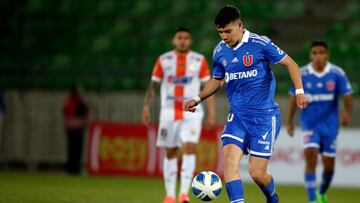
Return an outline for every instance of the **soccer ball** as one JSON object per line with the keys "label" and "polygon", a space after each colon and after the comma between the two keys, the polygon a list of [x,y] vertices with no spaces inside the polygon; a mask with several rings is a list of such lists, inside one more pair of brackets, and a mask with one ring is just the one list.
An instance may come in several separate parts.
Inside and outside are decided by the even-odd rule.
{"label": "soccer ball", "polygon": [[192,185],[192,191],[195,196],[199,199],[205,201],[210,201],[216,198],[220,195],[222,189],[222,185],[221,180],[218,175],[211,171],[203,171],[196,175],[193,180]]}

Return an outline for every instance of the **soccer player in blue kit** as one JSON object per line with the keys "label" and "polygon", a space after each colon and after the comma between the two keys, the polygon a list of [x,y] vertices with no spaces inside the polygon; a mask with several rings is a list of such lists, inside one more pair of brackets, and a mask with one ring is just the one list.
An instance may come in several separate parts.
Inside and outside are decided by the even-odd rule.
{"label": "soccer player in blue kit", "polygon": [[[339,129],[338,114],[338,97],[343,96],[345,110],[342,115],[342,124],[345,125],[350,122],[350,116],[352,109],[352,88],[343,70],[335,65],[329,62],[329,55],[327,43],[320,41],[314,41],[311,46],[310,56],[311,62],[301,69],[302,78],[306,95],[309,99],[309,107],[301,111],[300,123],[303,133],[303,144],[305,160],[305,185],[307,190],[309,203],[327,203],[326,192],[329,187],[334,174],[336,149],[336,141]],[[293,136],[294,128],[293,119],[296,107],[293,86],[290,90],[289,112],[287,116],[287,128],[289,135]],[[324,166],[324,170],[322,176],[322,181],[318,192],[316,194],[316,175],[315,175],[318,156],[320,152],[322,155],[322,161]]]}
{"label": "soccer player in blue kit", "polygon": [[298,65],[283,51],[272,42],[269,38],[252,33],[244,28],[239,9],[233,6],[224,6],[215,17],[215,24],[222,40],[214,49],[213,60],[213,76],[203,90],[193,99],[185,103],[184,110],[194,112],[199,103],[215,93],[220,87],[224,79],[226,83],[226,89],[230,110],[227,123],[222,135],[223,149],[224,171],[227,192],[231,203],[244,203],[244,195],[242,183],[239,171],[240,161],[244,154],[250,154],[248,168],[250,175],[265,195],[267,203],[278,203],[279,199],[275,191],[274,180],[267,170],[269,161],[280,129],[279,107],[274,100],[275,90],[275,79],[269,64],[280,64],[286,66],[296,89],[296,103],[299,108],[306,108],[308,102],[303,90],[301,76]]}

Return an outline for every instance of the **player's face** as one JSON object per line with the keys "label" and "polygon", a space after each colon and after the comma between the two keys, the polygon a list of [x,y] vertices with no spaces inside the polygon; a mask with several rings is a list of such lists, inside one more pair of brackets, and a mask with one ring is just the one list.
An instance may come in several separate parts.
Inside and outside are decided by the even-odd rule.
{"label": "player's face", "polygon": [[185,31],[179,31],[181,32],[177,32],[173,38],[172,42],[175,48],[175,50],[181,53],[185,53],[186,52],[190,49],[192,41],[190,33]]}
{"label": "player's face", "polygon": [[326,48],[322,46],[315,46],[311,48],[310,57],[311,60],[314,65],[318,67],[325,67],[326,63],[327,62],[329,58],[329,54]]}
{"label": "player's face", "polygon": [[231,47],[235,47],[240,41],[240,37],[243,29],[243,25],[241,21],[240,20],[226,24],[224,27],[221,27],[217,26],[217,30],[219,33],[221,38],[227,45]]}

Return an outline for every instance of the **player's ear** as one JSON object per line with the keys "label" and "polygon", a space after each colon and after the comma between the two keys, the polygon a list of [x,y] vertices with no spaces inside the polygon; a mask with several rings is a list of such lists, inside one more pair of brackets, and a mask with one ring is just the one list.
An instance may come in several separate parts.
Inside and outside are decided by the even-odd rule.
{"label": "player's ear", "polygon": [[244,28],[243,23],[240,19],[239,21],[239,28],[242,29]]}

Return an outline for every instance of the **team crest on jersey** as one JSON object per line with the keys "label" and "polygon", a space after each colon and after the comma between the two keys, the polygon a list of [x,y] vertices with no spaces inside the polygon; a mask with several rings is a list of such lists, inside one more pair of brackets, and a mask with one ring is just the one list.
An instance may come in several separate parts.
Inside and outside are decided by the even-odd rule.
{"label": "team crest on jersey", "polygon": [[253,63],[253,55],[246,55],[244,56],[243,57],[243,64],[248,67],[252,65]]}
{"label": "team crest on jersey", "polygon": [[330,91],[334,91],[335,87],[335,83],[332,81],[328,81],[326,84],[327,90]]}

